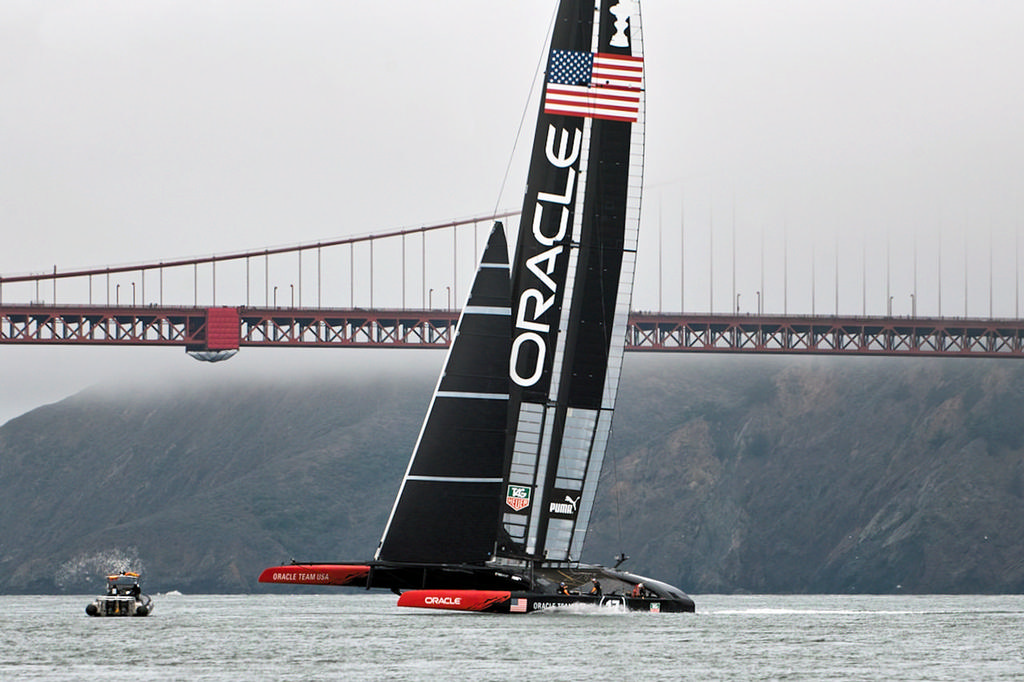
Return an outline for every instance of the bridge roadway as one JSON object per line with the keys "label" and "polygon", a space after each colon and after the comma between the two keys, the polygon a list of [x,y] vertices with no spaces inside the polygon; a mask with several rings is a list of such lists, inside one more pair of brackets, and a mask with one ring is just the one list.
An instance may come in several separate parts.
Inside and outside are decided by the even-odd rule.
{"label": "bridge roadway", "polygon": [[[447,310],[321,309],[238,307],[175,307],[0,305],[0,344],[178,346],[190,351],[229,351],[247,347],[324,347],[443,348],[449,344],[459,312]],[[789,354],[824,354],[896,356],[913,355],[956,357],[1024,357],[1024,320],[1010,319],[772,315],[631,312],[625,348],[630,351]]]}

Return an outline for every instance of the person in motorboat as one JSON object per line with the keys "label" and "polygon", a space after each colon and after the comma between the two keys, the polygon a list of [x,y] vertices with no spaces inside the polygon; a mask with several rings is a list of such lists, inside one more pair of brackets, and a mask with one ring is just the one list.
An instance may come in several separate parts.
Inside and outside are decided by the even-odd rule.
{"label": "person in motorboat", "polygon": [[91,616],[147,616],[152,612],[153,606],[151,598],[141,592],[141,587],[138,573],[122,571],[120,573],[108,575],[106,595],[98,597],[86,607],[86,613]]}

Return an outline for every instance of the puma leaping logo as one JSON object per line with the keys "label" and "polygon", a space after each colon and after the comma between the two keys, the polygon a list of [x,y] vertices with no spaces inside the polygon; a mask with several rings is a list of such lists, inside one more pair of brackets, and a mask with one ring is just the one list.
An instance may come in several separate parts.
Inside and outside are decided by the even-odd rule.
{"label": "puma leaping logo", "polygon": [[565,494],[565,502],[551,502],[549,505],[549,513],[572,516],[576,514],[578,503],[581,497],[580,495],[575,498]]}

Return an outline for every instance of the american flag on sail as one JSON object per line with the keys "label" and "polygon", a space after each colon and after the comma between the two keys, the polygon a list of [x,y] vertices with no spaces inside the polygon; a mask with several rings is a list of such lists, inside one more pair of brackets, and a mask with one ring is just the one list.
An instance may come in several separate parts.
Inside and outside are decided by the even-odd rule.
{"label": "american flag on sail", "polygon": [[547,75],[547,87],[544,103],[544,113],[633,122],[638,121],[643,71],[643,59],[639,57],[602,53],[588,53],[575,51],[553,50],[550,57]]}

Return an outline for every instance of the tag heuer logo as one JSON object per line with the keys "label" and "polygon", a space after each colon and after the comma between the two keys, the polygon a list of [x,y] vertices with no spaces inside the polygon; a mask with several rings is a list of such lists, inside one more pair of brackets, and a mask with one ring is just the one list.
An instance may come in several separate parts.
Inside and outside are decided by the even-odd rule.
{"label": "tag heuer logo", "polygon": [[509,485],[507,491],[506,502],[509,507],[518,512],[530,506],[531,488],[527,486],[523,486]]}

